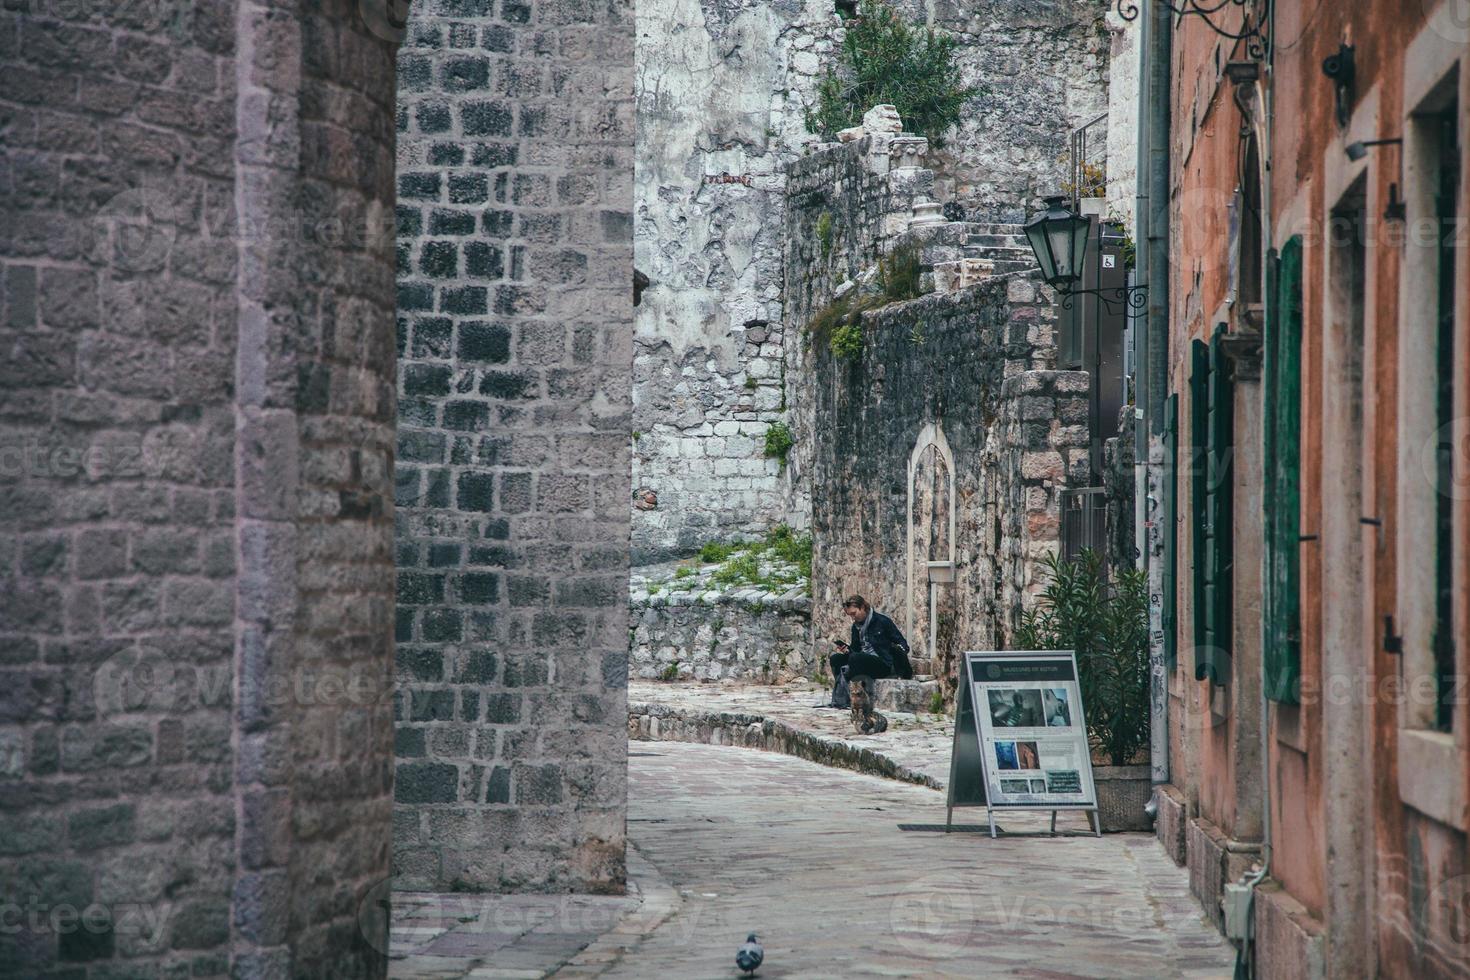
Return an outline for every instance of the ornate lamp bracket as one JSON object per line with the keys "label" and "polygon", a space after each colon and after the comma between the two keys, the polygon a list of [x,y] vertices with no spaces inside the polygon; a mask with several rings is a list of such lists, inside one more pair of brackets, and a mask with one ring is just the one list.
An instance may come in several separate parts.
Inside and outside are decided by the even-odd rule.
{"label": "ornate lamp bracket", "polygon": [[[1246,42],[1247,53],[1252,60],[1262,61],[1266,58],[1267,40],[1262,31],[1262,25],[1267,19],[1266,10],[1257,11],[1257,7],[1267,7],[1270,0],[1154,0],[1176,17],[1195,16],[1207,24],[1214,33],[1225,38]],[[1146,3],[1150,0],[1113,0],[1118,17],[1131,23],[1140,16],[1140,3]],[[1223,19],[1233,7],[1245,12],[1239,31],[1231,30],[1224,26]]]}
{"label": "ornate lamp bracket", "polygon": [[1146,308],[1148,297],[1148,288],[1145,284],[1104,289],[1074,289],[1063,286],[1054,287],[1061,299],[1060,308],[1068,310],[1073,308],[1075,298],[1085,296],[1095,297],[1105,306],[1111,315],[1121,307],[1134,314]]}

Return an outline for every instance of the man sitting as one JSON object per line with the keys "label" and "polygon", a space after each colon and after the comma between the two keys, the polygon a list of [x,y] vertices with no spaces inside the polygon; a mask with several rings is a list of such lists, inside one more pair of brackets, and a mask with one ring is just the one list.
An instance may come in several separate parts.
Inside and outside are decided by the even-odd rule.
{"label": "man sitting", "polygon": [[851,621],[850,643],[836,642],[838,651],[828,658],[834,679],[833,707],[841,707],[840,689],[844,668],[849,685],[858,685],[862,692],[854,691],[851,702],[855,723],[861,731],[880,724],[886,728],[886,720],[871,709],[873,690],[869,681],[894,676],[907,678],[913,675],[907,656],[909,648],[907,641],[890,618],[874,610],[862,596],[853,594],[844,601],[843,610]]}

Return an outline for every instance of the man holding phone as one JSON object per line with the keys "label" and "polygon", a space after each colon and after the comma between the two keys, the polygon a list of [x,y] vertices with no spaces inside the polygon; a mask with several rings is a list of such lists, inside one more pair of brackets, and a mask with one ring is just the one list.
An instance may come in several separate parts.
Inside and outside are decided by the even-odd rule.
{"label": "man holding phone", "polygon": [[844,599],[843,612],[852,622],[849,641],[834,640],[837,651],[829,656],[829,664],[834,678],[833,707],[847,707],[840,695],[844,667],[849,681],[865,678],[912,677],[912,670],[907,657],[909,647],[907,641],[890,618],[872,609],[864,596],[853,594]]}

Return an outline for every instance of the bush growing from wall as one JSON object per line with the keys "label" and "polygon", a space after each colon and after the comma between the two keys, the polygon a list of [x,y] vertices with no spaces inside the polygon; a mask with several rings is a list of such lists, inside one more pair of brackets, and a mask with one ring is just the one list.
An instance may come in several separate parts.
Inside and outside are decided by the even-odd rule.
{"label": "bush growing from wall", "polygon": [[855,317],[831,329],[830,348],[835,355],[841,358],[850,358],[860,356],[864,347],[864,340],[860,318]]}
{"label": "bush growing from wall", "polygon": [[911,245],[897,247],[887,256],[880,257],[878,264],[878,283],[884,297],[888,301],[902,301],[916,298],[923,294],[922,283],[922,259],[918,248]]}
{"label": "bush growing from wall", "polygon": [[958,42],[954,36],[911,24],[882,0],[863,0],[858,18],[849,22],[836,65],[830,66],[819,83],[816,106],[807,111],[806,124],[810,132],[826,136],[859,124],[866,112],[875,105],[890,104],[897,108],[907,130],[938,142],[943,133],[957,122],[966,103],[979,94],[978,88],[960,85],[954,55]]}
{"label": "bush growing from wall", "polygon": [[785,469],[789,452],[794,444],[794,438],[788,425],[780,420],[771,424],[766,430],[764,451],[766,457],[780,459],[781,469]]}

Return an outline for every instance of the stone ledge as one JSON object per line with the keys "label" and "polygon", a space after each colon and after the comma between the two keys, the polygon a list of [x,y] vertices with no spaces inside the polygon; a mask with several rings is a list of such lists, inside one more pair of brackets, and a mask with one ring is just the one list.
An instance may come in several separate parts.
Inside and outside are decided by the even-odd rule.
{"label": "stone ledge", "polygon": [[651,608],[730,605],[761,608],[782,612],[808,613],[810,608],[810,599],[804,588],[792,592],[778,593],[757,592],[750,594],[739,592],[720,593],[711,591],[696,593],[678,593],[651,595],[635,595],[630,598],[630,608]]}
{"label": "stone ledge", "polygon": [[944,787],[939,780],[900,764],[873,749],[858,746],[839,738],[808,731],[752,713],[682,709],[645,702],[629,702],[629,738],[633,741],[677,741],[760,749],[790,755],[817,763],[917,784],[941,791]]}
{"label": "stone ledge", "polygon": [[900,711],[918,714],[928,712],[934,694],[940,690],[938,681],[914,679],[907,680],[890,678],[874,681],[875,699],[879,711]]}
{"label": "stone ledge", "polygon": [[1190,818],[1185,828],[1187,857],[1191,892],[1203,908],[1207,916],[1220,932],[1224,930],[1223,912],[1220,903],[1225,884],[1238,881],[1259,857],[1260,843],[1238,841],[1230,837],[1220,828],[1202,817]]}
{"label": "stone ledge", "polygon": [[1324,925],[1276,882],[1269,879],[1257,888],[1254,907],[1254,924],[1259,975],[1272,980],[1321,980],[1325,976],[1324,949]]}
{"label": "stone ledge", "polygon": [[1183,795],[1171,783],[1155,786],[1155,801],[1158,807],[1155,823],[1156,834],[1166,853],[1177,866],[1184,866],[1187,862],[1187,850],[1185,829],[1187,822],[1187,809]]}

